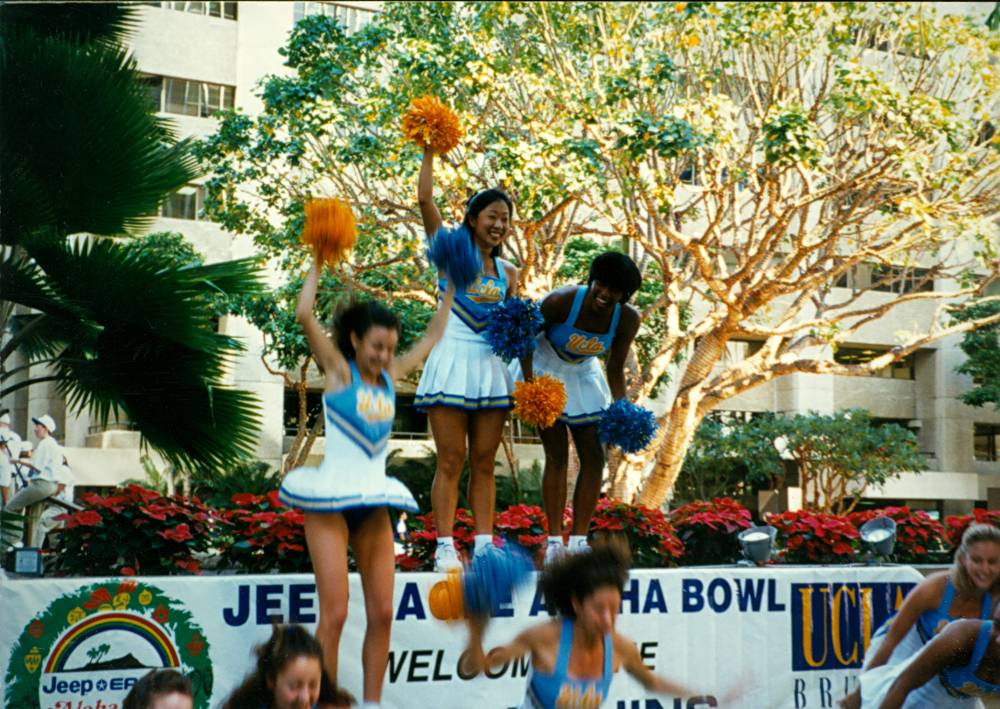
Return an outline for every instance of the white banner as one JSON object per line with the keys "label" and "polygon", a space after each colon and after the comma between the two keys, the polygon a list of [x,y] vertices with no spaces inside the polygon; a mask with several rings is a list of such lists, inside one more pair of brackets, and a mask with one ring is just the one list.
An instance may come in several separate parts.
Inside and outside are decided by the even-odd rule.
{"label": "white banner", "polygon": [[[835,566],[752,568],[714,567],[633,571],[624,594],[618,628],[637,642],[649,668],[702,693],[693,697],[652,697],[627,675],[619,671],[605,706],[614,709],[695,709],[726,706],[747,709],[827,709],[854,686],[871,634],[900,604],[905,593],[923,577],[910,567]],[[129,687],[152,667],[176,667],[190,676],[196,685],[196,707],[215,709],[252,667],[252,647],[269,637],[271,618],[315,628],[319,607],[310,575],[72,579],[0,579],[0,657],[2,661],[4,706],[20,709],[118,709]],[[428,604],[428,593],[443,577],[428,573],[400,573],[395,578],[395,622],[382,706],[393,708],[509,709],[524,698],[528,659],[476,678],[464,678],[457,669],[466,638],[464,625],[435,619]],[[350,610],[340,650],[341,684],[360,698],[364,609],[359,577],[350,575]],[[510,640],[523,628],[548,617],[533,587],[527,589],[489,625],[485,649]],[[737,684],[745,693],[725,705],[722,698]]]}

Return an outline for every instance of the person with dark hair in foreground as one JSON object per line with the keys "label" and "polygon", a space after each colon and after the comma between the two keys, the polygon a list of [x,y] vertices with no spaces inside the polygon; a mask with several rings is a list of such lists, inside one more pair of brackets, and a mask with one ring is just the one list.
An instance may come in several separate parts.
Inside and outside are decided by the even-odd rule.
{"label": "person with dark hair in foreground", "polygon": [[255,668],[221,705],[223,709],[309,709],[327,707],[346,707],[353,704],[353,700],[347,693],[335,689],[323,670],[323,649],[317,639],[300,625],[275,625],[268,640],[254,649],[256,660]]}
{"label": "person with dark hair in foreground", "polygon": [[558,612],[556,617],[523,630],[510,644],[496,647],[484,656],[482,643],[487,617],[474,617],[469,620],[470,633],[464,669],[471,673],[506,663],[529,654],[531,658],[531,674],[521,709],[558,709],[564,707],[600,707],[607,698],[613,674],[622,668],[652,692],[677,696],[691,696],[697,693],[651,672],[643,662],[636,643],[614,629],[621,602],[621,593],[628,577],[628,554],[615,546],[601,545],[556,559],[546,566],[539,582],[548,606]]}
{"label": "person with dark hair in foreground", "polygon": [[[599,496],[605,459],[597,425],[603,412],[611,402],[626,397],[624,364],[641,322],[639,311],[627,303],[641,285],[641,274],[632,259],[620,252],[611,251],[600,254],[592,261],[587,285],[569,285],[551,292],[542,300],[541,309],[545,323],[535,352],[509,365],[514,380],[531,380],[538,375],[550,375],[564,384],[567,397],[565,409],[554,425],[539,431],[545,454],[542,488],[543,503],[550,535],[546,555],[546,564],[563,553],[563,517],[566,500],[569,444],[567,430],[572,435],[580,466],[573,497],[573,520],[569,543],[570,552],[585,548],[588,529]],[[605,375],[597,360],[606,355]]]}
{"label": "person with dark hair in foreground", "polygon": [[296,310],[314,358],[325,378],[323,401],[326,426],[324,460],[319,468],[302,467],[288,473],[281,485],[278,496],[285,505],[303,510],[305,535],[314,571],[320,609],[317,636],[324,649],[324,667],[331,681],[336,682],[339,642],[348,611],[348,543],[352,548],[362,582],[367,622],[362,652],[365,707],[378,707],[389,653],[395,561],[392,525],[387,507],[416,512],[417,504],[404,485],[384,472],[395,411],[395,382],[406,376],[421,363],[443,332],[455,291],[449,287],[423,338],[405,355],[393,357],[400,331],[397,317],[384,305],[372,301],[355,303],[337,312],[332,342],[314,314],[321,264],[315,263],[306,276]]}
{"label": "person with dark hair in foreground", "polygon": [[121,709],[193,709],[193,689],[191,681],[179,672],[169,669],[152,670],[136,682],[124,699]]}

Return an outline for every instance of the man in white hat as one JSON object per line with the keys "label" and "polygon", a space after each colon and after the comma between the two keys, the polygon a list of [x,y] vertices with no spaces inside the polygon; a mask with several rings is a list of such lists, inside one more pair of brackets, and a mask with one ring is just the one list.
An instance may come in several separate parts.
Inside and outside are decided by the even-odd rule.
{"label": "man in white hat", "polygon": [[[32,419],[35,434],[39,441],[34,450],[31,461],[33,472],[26,487],[17,493],[4,508],[9,512],[20,513],[30,506],[55,495],[65,489],[65,483],[60,481],[63,476],[63,452],[61,447],[52,435],[56,430],[56,423],[50,415],[46,414]],[[30,546],[39,546],[43,540],[45,530],[37,523],[32,530]],[[4,538],[9,545],[19,540],[14,534]]]}
{"label": "man in white hat", "polygon": [[12,481],[13,466],[12,461],[16,460],[21,456],[22,440],[18,434],[11,429],[11,419],[9,413],[5,411],[0,417],[0,496],[2,496],[2,504],[6,506],[10,497],[10,488]]}

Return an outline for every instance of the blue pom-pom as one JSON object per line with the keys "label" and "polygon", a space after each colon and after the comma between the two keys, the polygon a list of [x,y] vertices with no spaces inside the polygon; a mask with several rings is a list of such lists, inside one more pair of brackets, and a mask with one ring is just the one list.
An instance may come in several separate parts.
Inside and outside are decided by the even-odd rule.
{"label": "blue pom-pom", "polygon": [[656,418],[652,411],[634,404],[624,399],[619,399],[609,406],[602,415],[598,423],[598,431],[601,442],[618,447],[625,453],[634,453],[648,446],[657,430]]}
{"label": "blue pom-pom", "polygon": [[490,545],[474,555],[469,570],[463,576],[463,596],[466,610],[475,615],[498,612],[502,606],[512,601],[514,589],[528,580],[534,568],[531,558],[521,547],[514,543],[509,542],[502,547]]}
{"label": "blue pom-pom", "polygon": [[457,290],[463,290],[473,283],[482,269],[482,260],[479,251],[474,244],[467,226],[447,227],[442,225],[430,240],[426,255],[429,260],[454,283]]}
{"label": "blue pom-pom", "polygon": [[544,325],[544,318],[538,305],[529,299],[519,298],[511,298],[491,308],[487,317],[487,322],[483,336],[496,355],[505,360],[518,359],[534,351],[537,345],[536,337]]}

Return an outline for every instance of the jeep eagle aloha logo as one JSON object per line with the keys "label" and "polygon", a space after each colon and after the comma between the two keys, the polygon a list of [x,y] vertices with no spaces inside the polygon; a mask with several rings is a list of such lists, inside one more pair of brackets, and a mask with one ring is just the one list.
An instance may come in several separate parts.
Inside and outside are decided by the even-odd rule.
{"label": "jeep eagle aloha logo", "polygon": [[118,709],[132,685],[152,669],[173,668],[187,675],[195,685],[194,703],[196,707],[207,706],[213,683],[208,642],[188,611],[156,587],[137,580],[112,580],[83,587],[54,601],[24,628],[12,652],[6,674],[5,706],[27,709]]}

